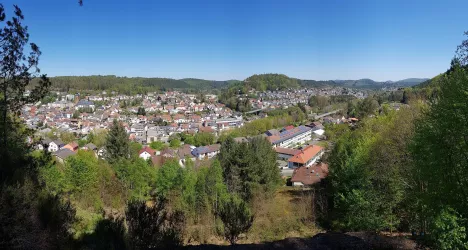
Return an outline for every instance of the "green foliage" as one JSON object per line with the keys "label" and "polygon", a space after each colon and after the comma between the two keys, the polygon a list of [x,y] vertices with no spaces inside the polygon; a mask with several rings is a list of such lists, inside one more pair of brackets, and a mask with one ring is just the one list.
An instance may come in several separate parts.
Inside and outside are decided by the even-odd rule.
{"label": "green foliage", "polygon": [[60,133],[60,138],[63,142],[69,144],[67,143],[73,142],[76,138],[74,134],[69,132],[64,132]]}
{"label": "green foliage", "polygon": [[141,115],[145,116],[146,114],[145,108],[143,107],[139,107],[137,113],[137,115]]}
{"label": "green foliage", "polygon": [[[192,145],[199,147],[199,146],[203,146],[210,145],[215,143],[215,136],[211,133],[201,132],[203,133],[199,133],[195,134],[194,139],[194,144]],[[190,144],[189,142],[188,144]]]}
{"label": "green foliage", "polygon": [[246,123],[243,127],[230,130],[222,133],[217,141],[223,142],[226,138],[231,137],[231,138],[240,137],[254,136],[259,135],[271,129],[282,128],[282,127],[303,121],[305,118],[305,114],[298,107],[294,107],[289,109],[276,111],[277,112],[270,112],[269,117],[265,118],[257,119],[253,121]]}
{"label": "green foliage", "polygon": [[83,236],[80,240],[81,246],[85,249],[110,249],[123,250],[128,249],[126,240],[127,234],[123,218],[109,218],[100,220],[96,225],[92,233],[89,233]]}
{"label": "green foliage", "polygon": [[171,213],[167,211],[165,200],[157,199],[154,204],[148,205],[143,201],[133,201],[128,204],[126,212],[126,219],[128,227],[129,242],[133,249],[174,249],[182,245],[183,239],[183,235],[182,234],[185,222],[185,218],[182,212],[176,211]]}
{"label": "green foliage", "polygon": [[296,88],[300,87],[298,79],[294,79],[282,74],[262,74],[258,75],[254,75],[249,77],[244,81],[246,86],[250,89],[251,88],[261,91],[270,90],[284,89],[291,88]]}
{"label": "green foliage", "polygon": [[160,141],[153,141],[155,142],[151,142],[149,146],[153,149],[155,150],[159,150],[163,149],[164,145],[164,143]]}
{"label": "green foliage", "polygon": [[129,159],[130,155],[129,141],[128,136],[123,126],[116,120],[114,120],[112,126],[111,126],[107,135],[105,144],[106,152],[106,158],[108,162],[113,163],[121,159]]}
{"label": "green foliage", "polygon": [[87,137],[87,142],[89,143],[93,143],[97,147],[99,148],[104,146],[106,142],[107,136],[107,131],[102,129],[100,130],[94,130],[92,133],[91,131]]}
{"label": "green foliage", "polygon": [[127,160],[124,160],[117,162],[113,165],[115,172],[117,176],[124,184],[129,193],[129,198],[132,200],[145,200],[149,198],[152,190],[154,189],[154,185],[156,177],[156,169],[148,164],[147,162],[140,158],[138,158],[131,161]]}
{"label": "green foliage", "polygon": [[169,144],[170,144],[169,146],[174,149],[179,148],[181,144],[181,141],[178,139],[175,139],[171,140]]}
{"label": "green foliage", "polygon": [[[468,126],[466,122],[468,118],[468,74],[466,69],[456,66],[453,70],[441,79],[440,92],[438,98],[434,99],[429,109],[425,112],[423,117],[417,123],[415,135],[411,149],[415,164],[413,175],[417,185],[413,190],[420,217],[421,223],[439,215],[444,206],[448,206],[462,218],[468,218],[468,196],[466,190],[468,186],[468,163],[467,159],[468,145]],[[461,226],[466,227],[468,222],[464,221]],[[433,230],[441,230],[440,227]],[[464,242],[468,242],[465,237]]]}
{"label": "green foliage", "polygon": [[226,87],[235,82],[225,81],[210,81],[198,79],[182,79],[180,80],[164,78],[147,78],[137,77],[133,78],[127,77],[119,77],[111,75],[105,76],[69,76],[51,77],[52,88],[64,91],[68,91],[73,90],[81,92],[84,91],[115,91],[124,94],[146,94],[147,92],[162,91],[174,89],[195,90],[207,90],[218,89]]}
{"label": "green foliage", "polygon": [[414,132],[414,121],[419,114],[420,107],[403,108],[403,109],[375,118],[362,121],[359,129],[350,130],[342,126],[336,126],[336,129],[331,129],[331,138],[335,141],[335,146],[329,157],[330,171],[330,185],[329,193],[332,197],[333,203],[331,210],[332,228],[344,230],[394,230],[407,211],[403,208],[409,196],[405,195],[409,191],[411,179],[408,174],[412,161],[407,148],[409,144],[408,138],[411,138]]}
{"label": "green foliage", "polygon": [[254,217],[246,202],[239,198],[233,195],[226,200],[222,203],[219,215],[224,225],[224,234],[226,239],[232,244],[236,243],[240,234],[245,233],[249,230],[253,223]]}
{"label": "green foliage", "polygon": [[166,197],[170,191],[181,184],[181,169],[177,161],[171,160],[163,164],[163,165],[158,171],[156,180],[157,186],[157,191],[158,195],[162,197]]}
{"label": "green foliage", "polygon": [[70,202],[63,201],[60,197],[49,194],[43,191],[32,181],[28,179],[21,185],[7,186],[3,186],[0,193],[0,219],[1,223],[0,238],[0,248],[5,249],[64,249],[71,245],[71,238],[70,229],[75,220],[75,211],[71,206]]}
{"label": "green foliage", "polygon": [[435,218],[432,225],[432,232],[430,236],[433,240],[438,250],[439,249],[447,250],[450,249],[468,249],[468,244],[466,238],[466,228],[461,225],[465,224],[459,215],[453,209],[449,208],[443,208],[440,212]]}
{"label": "green foliage", "polygon": [[212,211],[215,214],[219,212],[220,205],[228,196],[227,190],[226,186],[223,181],[223,171],[219,162],[220,161],[215,160],[210,167],[204,167],[199,170],[197,177],[197,181],[195,185],[195,211],[197,215]]}
{"label": "green foliage", "polygon": [[66,160],[65,167],[64,175],[67,185],[66,189],[73,193],[80,193],[84,191],[89,190],[97,184],[98,176],[98,161],[94,156],[92,152],[84,151],[79,151],[75,156],[71,156]]}
{"label": "green foliage", "polygon": [[138,153],[142,148],[143,147],[140,143],[132,141],[132,142],[129,143],[129,148],[130,154],[133,158],[137,158],[138,157]]}
{"label": "green foliage", "polygon": [[254,192],[260,189],[264,192],[269,193],[273,192],[276,188],[280,180],[278,167],[276,161],[276,152],[271,148],[271,144],[265,139],[260,137],[255,137],[248,143],[237,143],[230,137],[222,143],[221,149],[218,158],[222,167],[224,180],[230,193],[236,193],[245,200],[250,200]]}

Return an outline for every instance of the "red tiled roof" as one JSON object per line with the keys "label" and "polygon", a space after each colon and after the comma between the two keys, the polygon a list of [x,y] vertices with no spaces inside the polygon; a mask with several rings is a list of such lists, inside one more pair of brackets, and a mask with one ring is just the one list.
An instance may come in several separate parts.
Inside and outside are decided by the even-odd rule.
{"label": "red tiled roof", "polygon": [[293,175],[291,179],[291,182],[300,182],[305,185],[312,185],[319,182],[324,178],[328,176],[328,164],[322,163],[318,163],[320,164],[314,164],[313,166],[309,167],[305,167],[305,166],[295,169]]}
{"label": "red tiled roof", "polygon": [[305,148],[295,155],[288,159],[289,162],[293,162],[303,164],[307,163],[308,161],[314,157],[322,150],[323,150],[323,147],[315,145],[309,145],[309,146]]}
{"label": "red tiled roof", "polygon": [[288,125],[290,126],[287,126],[283,129],[287,130],[290,130],[294,128],[294,126],[293,125]]}
{"label": "red tiled roof", "polygon": [[290,155],[295,155],[301,152],[301,151],[297,149],[285,148],[280,147],[276,147],[275,149],[276,153]]}
{"label": "red tiled roof", "polygon": [[140,155],[141,154],[144,152],[147,152],[151,155],[155,155],[155,150],[154,150],[149,147],[145,147],[141,149],[138,154]]}
{"label": "red tiled roof", "polygon": [[213,133],[215,131],[210,127],[206,127],[200,126],[199,129],[200,133],[201,132]]}

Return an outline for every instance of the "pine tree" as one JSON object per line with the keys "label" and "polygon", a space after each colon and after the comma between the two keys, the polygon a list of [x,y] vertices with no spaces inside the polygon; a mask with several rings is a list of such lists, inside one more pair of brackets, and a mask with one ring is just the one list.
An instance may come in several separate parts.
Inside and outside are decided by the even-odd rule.
{"label": "pine tree", "polygon": [[[8,179],[15,171],[20,170],[14,164],[18,166],[26,166],[26,162],[21,162],[26,154],[18,153],[27,148],[24,142],[24,129],[19,128],[23,126],[17,115],[23,105],[36,102],[44,97],[47,92],[50,82],[46,76],[39,73],[38,64],[41,53],[38,46],[34,43],[30,43],[30,47],[27,46],[29,39],[28,27],[23,24],[24,17],[19,7],[15,5],[14,16],[12,19],[5,22],[6,17],[3,5],[0,4],[0,24],[3,24],[0,30],[0,140],[0,157],[2,160],[0,163],[0,180]],[[32,80],[38,80],[34,86],[32,86]],[[27,88],[31,88],[30,92],[26,91]]]}
{"label": "pine tree", "polygon": [[234,195],[228,199],[224,202],[219,213],[219,217],[220,217],[224,225],[224,231],[225,237],[231,244],[235,244],[238,239],[240,234],[248,231],[252,225],[254,217],[246,202]]}
{"label": "pine tree", "polygon": [[106,138],[105,148],[106,150],[106,159],[111,163],[118,161],[120,159],[126,159],[130,158],[130,154],[129,141],[128,136],[123,126],[116,120],[114,120],[112,125]]}

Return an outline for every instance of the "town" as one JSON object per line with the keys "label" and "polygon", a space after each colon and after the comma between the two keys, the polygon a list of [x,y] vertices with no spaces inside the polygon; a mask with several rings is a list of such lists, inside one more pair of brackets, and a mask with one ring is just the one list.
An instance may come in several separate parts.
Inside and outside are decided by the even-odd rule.
{"label": "town", "polygon": [[[115,119],[122,124],[130,140],[141,146],[137,156],[150,162],[155,166],[160,166],[169,159],[176,159],[183,168],[188,158],[197,165],[216,156],[220,149],[218,138],[224,132],[243,127],[245,123],[267,116],[262,110],[286,109],[299,103],[306,103],[311,95],[340,95],[352,93],[356,98],[365,98],[366,92],[343,88],[326,88],[318,89],[306,88],[308,89],[253,92],[258,97],[249,99],[252,107],[259,115],[252,114],[247,118],[243,113],[234,111],[219,102],[216,95],[208,94],[202,96],[176,91],[130,96],[104,92],[99,95],[81,95],[56,92],[54,101],[43,104],[39,102],[34,105],[28,105],[23,108],[21,117],[30,128],[37,129],[36,136],[42,141],[36,146],[40,149],[47,148],[59,162],[64,163],[67,158],[75,154],[79,150],[92,150],[97,157],[104,158],[106,152],[102,143],[93,144],[89,137],[105,133]],[[323,116],[319,121],[313,122],[307,121],[296,127],[292,125],[266,131],[259,136],[266,137],[279,156],[277,162],[283,178],[290,178],[293,186],[311,186],[327,176],[327,166],[319,161],[324,152],[325,127],[320,123],[352,123],[356,121],[336,114],[331,116]],[[207,134],[212,138],[210,144],[204,143],[198,145],[176,142],[178,133],[192,136],[199,134]],[[150,147],[153,142],[160,142],[162,146],[155,148]],[[234,140],[241,142],[249,140],[244,137],[238,137]],[[246,95],[239,95],[240,99]]]}

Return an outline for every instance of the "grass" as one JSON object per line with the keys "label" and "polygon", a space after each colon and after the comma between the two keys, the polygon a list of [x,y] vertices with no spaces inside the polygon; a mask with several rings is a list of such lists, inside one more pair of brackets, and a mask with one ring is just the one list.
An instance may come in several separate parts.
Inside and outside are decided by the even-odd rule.
{"label": "grass", "polygon": [[238,243],[254,243],[279,240],[290,237],[309,237],[314,235],[320,231],[315,225],[313,212],[311,208],[312,206],[312,197],[301,193],[301,191],[288,187],[281,187],[276,193],[274,198],[270,200],[260,200],[254,201],[254,210],[256,218],[252,227],[244,239]]}

